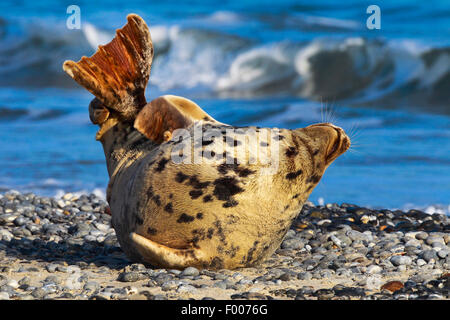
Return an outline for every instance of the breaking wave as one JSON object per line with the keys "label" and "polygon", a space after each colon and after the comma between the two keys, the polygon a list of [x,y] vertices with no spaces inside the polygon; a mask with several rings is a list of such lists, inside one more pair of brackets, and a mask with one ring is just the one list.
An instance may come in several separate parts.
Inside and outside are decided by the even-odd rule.
{"label": "breaking wave", "polygon": [[[161,91],[176,90],[187,90],[222,97],[246,97],[279,95],[294,96],[321,101],[334,101],[343,100],[351,104],[394,106],[409,105],[450,114],[448,103],[450,99],[450,47],[431,47],[409,40],[388,40],[357,37],[339,37],[316,38],[306,41],[282,41],[265,43],[244,37],[198,27],[168,26],[151,26],[151,32],[155,47],[155,56],[150,83]],[[83,55],[91,55],[97,46],[111,40],[114,34],[111,30],[102,30],[89,23],[83,23],[82,30],[67,30],[64,25],[54,25],[35,21],[18,25],[5,22],[0,27],[0,86],[73,87],[78,86],[61,70],[62,62],[67,59],[77,60]],[[221,12],[209,17],[216,22],[239,19]]]}

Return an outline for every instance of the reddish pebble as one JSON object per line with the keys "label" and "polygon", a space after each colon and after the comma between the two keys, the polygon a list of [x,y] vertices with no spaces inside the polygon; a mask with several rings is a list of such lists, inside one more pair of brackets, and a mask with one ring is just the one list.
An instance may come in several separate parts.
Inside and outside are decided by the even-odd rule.
{"label": "reddish pebble", "polygon": [[395,292],[403,288],[404,286],[402,282],[398,281],[392,281],[385,283],[381,288],[381,289],[385,289],[391,291],[391,292]]}

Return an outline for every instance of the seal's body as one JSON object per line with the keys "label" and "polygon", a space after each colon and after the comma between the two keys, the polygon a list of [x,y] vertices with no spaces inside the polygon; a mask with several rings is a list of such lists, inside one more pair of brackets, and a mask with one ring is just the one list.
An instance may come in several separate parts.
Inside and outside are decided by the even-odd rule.
{"label": "seal's body", "polygon": [[103,143],[110,179],[107,192],[107,200],[111,206],[112,222],[122,248],[131,259],[166,268],[184,268],[188,266],[203,268],[234,268],[254,265],[262,261],[277,249],[295,217],[331,162],[350,147],[350,141],[342,129],[327,123],[294,130],[250,127],[235,127],[216,121],[192,101],[177,96],[163,96],[147,104],[143,95],[150,71],[153,49],[147,26],[137,15],[128,15],[128,25],[118,31],[115,39],[90,58],[84,58],[78,63],[66,62],[63,67],[72,77],[97,96],[90,105],[91,121],[101,126],[96,138]]}

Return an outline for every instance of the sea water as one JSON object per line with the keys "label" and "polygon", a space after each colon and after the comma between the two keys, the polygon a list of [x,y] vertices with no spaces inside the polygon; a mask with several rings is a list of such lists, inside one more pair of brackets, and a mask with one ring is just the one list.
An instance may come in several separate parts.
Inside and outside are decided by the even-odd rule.
{"label": "sea water", "polygon": [[102,147],[94,138],[97,129],[88,119],[88,105],[93,96],[79,86],[61,70],[63,61],[91,55],[99,44],[104,44],[112,39],[115,30],[125,23],[127,14],[133,12],[142,16],[149,25],[155,48],[155,55],[147,95],[148,101],[162,94],[183,95],[196,102],[219,121],[239,126],[252,125],[293,129],[324,121],[331,121],[345,129],[352,139],[352,148],[332,164],[310,197],[314,203],[344,202],[371,207],[403,208],[420,207],[432,212],[450,210],[450,4],[446,1],[394,1],[381,3],[381,30],[371,30],[366,27],[368,1],[321,1],[317,3],[302,1],[216,1],[185,1],[111,1],[105,2],[77,1],[81,14],[81,29],[69,30],[66,25],[67,4],[54,1],[28,2],[19,6],[12,2],[0,2],[0,192],[11,189],[51,196],[67,192],[98,192],[105,190],[108,179]]}

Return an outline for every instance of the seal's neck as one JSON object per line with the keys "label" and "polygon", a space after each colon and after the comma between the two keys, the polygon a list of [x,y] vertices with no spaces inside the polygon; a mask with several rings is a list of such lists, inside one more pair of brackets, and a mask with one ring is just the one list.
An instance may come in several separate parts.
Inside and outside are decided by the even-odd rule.
{"label": "seal's neck", "polygon": [[142,153],[142,145],[153,144],[150,140],[137,131],[132,124],[117,122],[101,135],[98,139],[102,143],[105,155],[109,177],[111,178],[126,164],[130,164],[130,162],[139,158]]}

